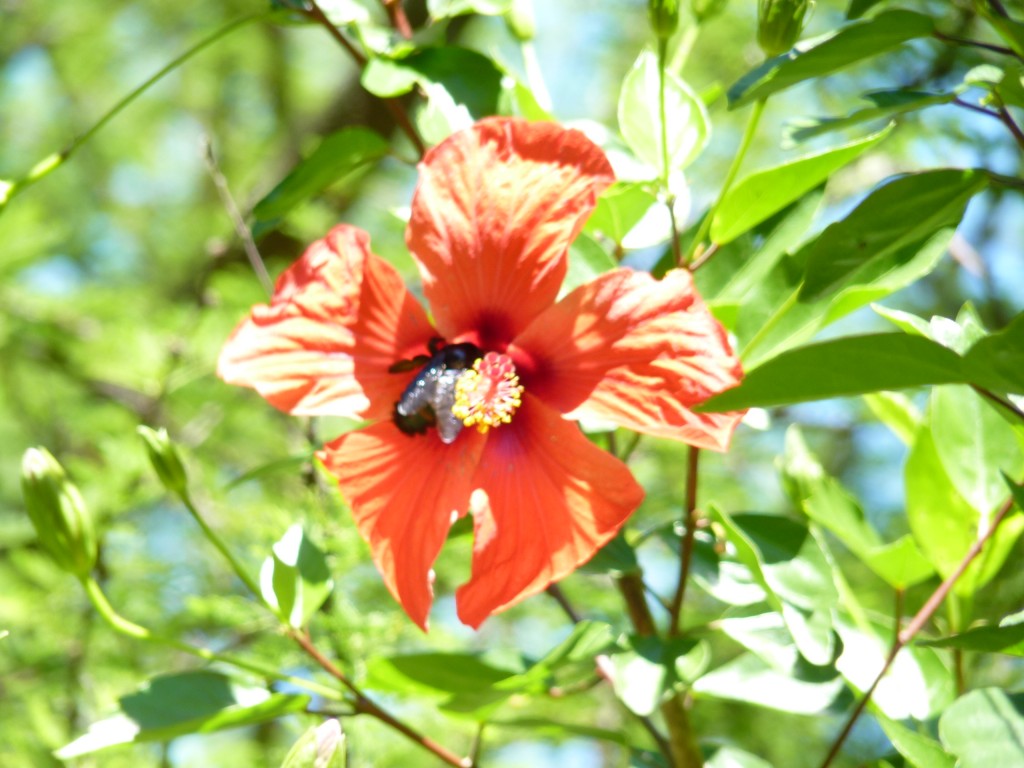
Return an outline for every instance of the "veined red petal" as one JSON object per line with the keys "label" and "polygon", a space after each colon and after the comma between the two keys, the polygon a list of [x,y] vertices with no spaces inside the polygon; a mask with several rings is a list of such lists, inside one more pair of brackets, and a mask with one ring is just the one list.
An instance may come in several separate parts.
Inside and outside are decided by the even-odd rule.
{"label": "veined red petal", "polygon": [[277,408],[294,414],[381,418],[388,416],[408,379],[388,372],[388,367],[399,360],[425,353],[427,342],[436,335],[418,301],[409,293],[395,269],[369,251],[369,235],[353,227],[341,225],[316,242],[278,280],[271,303],[254,307],[250,316],[237,327],[221,351],[217,374],[228,383],[252,387]]}
{"label": "veined red petal", "polygon": [[567,421],[528,393],[511,423],[489,431],[474,483],[486,492],[488,504],[474,510],[475,537],[471,580],[457,591],[458,615],[463,622],[476,628],[489,616],[537,592],[565,576],[592,557],[599,548],[610,540],[640,503],[644,494],[625,464],[589,442],[575,424]]}
{"label": "veined red petal", "polygon": [[672,270],[660,282],[643,272],[618,268],[575,290],[533,321],[508,350],[515,360],[528,391],[569,417],[595,416],[643,433],[677,439],[699,447],[725,450],[742,413],[696,414],[691,408],[717,393],[739,384],[743,372],[722,328],[698,295],[686,270]]}
{"label": "veined red petal", "polygon": [[413,621],[425,630],[432,597],[430,570],[442,546],[455,514],[463,514],[468,510],[473,476],[485,438],[475,431],[467,430],[451,445],[442,444],[435,431],[415,436],[403,434],[389,420],[339,437],[317,454],[327,470],[337,478],[341,492],[350,505],[360,533],[370,546],[374,561],[390,591]]}
{"label": "veined red petal", "polygon": [[482,347],[500,351],[528,322],[554,301],[566,271],[565,253],[595,205],[596,196],[614,179],[611,168],[602,151],[579,132],[548,123],[531,123],[515,118],[493,118],[451,136],[428,153],[418,169],[420,174],[407,233],[407,244],[420,265],[425,291],[437,326],[444,338],[473,341]]}

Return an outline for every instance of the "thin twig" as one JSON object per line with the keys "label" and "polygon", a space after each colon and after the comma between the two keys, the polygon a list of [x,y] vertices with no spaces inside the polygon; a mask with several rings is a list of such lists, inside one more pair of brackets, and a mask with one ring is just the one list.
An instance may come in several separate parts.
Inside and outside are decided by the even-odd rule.
{"label": "thin twig", "polygon": [[552,583],[547,587],[546,591],[559,605],[566,614],[569,619],[575,624],[580,623],[583,619],[582,617],[570,603],[562,590],[556,583]]}
{"label": "thin twig", "polygon": [[[323,26],[334,39],[349,53],[360,68],[365,67],[368,61],[366,56],[355,47],[324,13],[315,0],[309,0],[309,7],[305,12],[312,20]],[[382,101],[399,127],[407,136],[413,144],[421,158],[426,153],[426,147],[413,125],[400,100],[385,97]]]}
{"label": "thin twig", "polygon": [[412,38],[413,32],[410,24],[403,7],[401,0],[380,0],[388,15],[392,25],[404,39],[408,40]]}
{"label": "thin twig", "polygon": [[850,715],[820,767],[828,768],[836,757],[854,725],[866,707],[878,685],[890,668],[900,650],[910,642],[931,618],[941,605],[953,587],[995,532],[1014,506],[1014,501],[1012,497],[1006,500],[993,519],[987,531],[974,542],[954,572],[944,580],[905,628],[899,632],[881,669]]}
{"label": "thin twig", "polygon": [[1000,121],[1008,129],[1021,150],[1024,151],[1024,133],[1014,120],[1007,110],[1001,106],[994,110],[989,109],[971,103],[959,98],[955,98],[952,103],[963,108],[991,117]]}
{"label": "thin twig", "polygon": [[457,768],[470,768],[474,765],[470,758],[462,758],[423,734],[419,733],[393,716],[362,693],[341,669],[318,650],[306,633],[297,630],[289,633],[293,640],[323,669],[348,689],[354,697],[353,705],[357,713],[369,715],[388,725],[425,749],[431,752],[444,762]]}
{"label": "thin twig", "polygon": [[269,296],[273,294],[273,283],[254,241],[250,229],[246,224],[230,191],[229,187],[216,159],[210,138],[204,134],[201,138],[202,154],[209,173],[213,181],[223,205],[243,246],[248,259],[261,284]]}
{"label": "thin twig", "polygon": [[938,39],[945,42],[961,45],[979,48],[1006,55],[1016,56],[1015,52],[1010,48],[974,40],[968,39],[946,34],[937,30],[933,32],[933,36]]}
{"label": "thin twig", "polygon": [[700,449],[691,445],[688,452],[685,503],[685,528],[681,546],[679,579],[670,608],[668,631],[670,636],[679,635],[681,613],[689,576],[693,552],[695,531],[697,526],[697,512],[696,508]]}

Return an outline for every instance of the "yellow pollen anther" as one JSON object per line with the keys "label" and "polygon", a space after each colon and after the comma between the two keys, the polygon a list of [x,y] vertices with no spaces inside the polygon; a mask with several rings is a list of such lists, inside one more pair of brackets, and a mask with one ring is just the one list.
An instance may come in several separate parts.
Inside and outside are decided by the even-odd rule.
{"label": "yellow pollen anther", "polygon": [[452,414],[462,421],[465,426],[476,426],[481,433],[486,433],[489,428],[509,423],[512,416],[521,404],[521,398],[524,388],[520,383],[513,361],[507,355],[493,352],[488,352],[474,363],[472,367],[460,375],[455,386],[455,402],[452,408]]}

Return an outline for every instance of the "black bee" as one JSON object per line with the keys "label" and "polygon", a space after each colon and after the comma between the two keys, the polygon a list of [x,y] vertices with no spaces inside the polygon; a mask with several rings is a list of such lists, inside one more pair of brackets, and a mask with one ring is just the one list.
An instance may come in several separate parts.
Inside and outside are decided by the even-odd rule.
{"label": "black bee", "polygon": [[431,426],[436,426],[442,442],[449,444],[453,442],[463,427],[462,422],[451,413],[455,398],[455,385],[460,375],[483,355],[473,343],[463,343],[445,346],[443,339],[432,339],[428,345],[429,355],[421,355],[409,360],[400,361],[389,368],[390,373],[413,370],[418,366],[423,366],[406,387],[395,406],[393,420],[400,430],[407,434],[423,434]]}

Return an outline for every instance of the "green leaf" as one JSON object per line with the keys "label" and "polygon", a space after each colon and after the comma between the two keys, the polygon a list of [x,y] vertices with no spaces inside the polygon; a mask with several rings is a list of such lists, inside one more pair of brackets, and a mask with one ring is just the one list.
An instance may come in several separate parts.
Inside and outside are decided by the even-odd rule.
{"label": "green leaf", "polygon": [[[972,544],[988,529],[991,510],[976,510],[959,492],[950,479],[941,460],[930,425],[926,422],[919,431],[905,467],[906,512],[911,531],[923,551],[943,578],[950,576],[957,569]],[[1005,561],[1018,537],[1024,532],[1024,515],[1014,515],[1006,518],[986,544],[982,555],[974,560],[953,587],[957,593],[966,596],[972,595],[994,577]]]}
{"label": "green leaf", "polygon": [[573,241],[569,251],[567,272],[560,290],[560,297],[577,288],[586,284],[602,274],[616,268],[618,264],[597,240],[590,234],[583,232]]}
{"label": "green leaf", "polygon": [[801,299],[817,298],[842,283],[859,269],[915,244],[922,243],[943,229],[955,229],[959,223],[969,200],[986,186],[987,174],[970,170],[939,169],[898,177],[885,183],[873,192],[846,218],[827,227],[820,237],[816,239],[807,252],[805,278],[800,294]]}
{"label": "green leaf", "polygon": [[709,399],[696,410],[703,412],[720,412],[753,407],[766,407],[888,390],[965,381],[960,358],[953,352],[927,339],[896,333],[847,337],[825,341],[785,352],[747,373],[741,385]]}
{"label": "green leaf", "polygon": [[1008,495],[1002,473],[1019,478],[1024,472],[1024,455],[1013,430],[1005,420],[977,394],[969,388],[961,386],[938,387],[932,395],[930,417],[933,440],[945,473],[960,496],[975,509],[987,513],[995,510]]}
{"label": "green leaf", "polygon": [[944,750],[938,741],[920,732],[911,729],[904,725],[877,712],[874,715],[896,750],[915,768],[955,768],[955,759]]}
{"label": "green leaf", "polygon": [[474,14],[495,16],[507,13],[512,5],[513,0],[427,0],[427,8],[431,19],[436,20],[467,14]]}
{"label": "green leaf", "polygon": [[427,127],[429,135],[423,137],[429,141],[439,141],[455,130],[469,125],[474,121],[497,112],[501,94],[502,72],[490,58],[469,49],[448,46],[418,49],[396,58],[375,57],[371,59],[363,71],[361,82],[370,93],[383,98],[394,98],[409,92],[418,85],[428,97],[427,109],[419,115],[420,128]]}
{"label": "green leaf", "polygon": [[688,683],[700,677],[710,659],[710,652],[706,643],[692,639],[676,638],[666,641],[654,636],[643,637],[631,636],[626,639],[624,649],[610,654],[613,670],[612,683],[617,696],[634,714],[647,717],[656,711],[665,692],[678,680]]}
{"label": "green leaf", "polygon": [[328,597],[333,585],[323,553],[306,537],[300,524],[293,524],[272,548],[272,554],[264,561],[260,574],[260,585],[263,598],[282,620],[295,628],[303,628]]}
{"label": "green leaf", "polygon": [[858,19],[874,6],[884,0],[851,0],[846,15],[846,19]]}
{"label": "green leaf", "polygon": [[584,231],[605,236],[620,246],[625,238],[647,213],[650,208],[658,202],[656,197],[648,188],[649,184],[636,182],[616,182],[602,193],[598,198],[596,207],[585,225]]}
{"label": "green leaf", "polygon": [[766,593],[768,604],[781,615],[800,653],[813,664],[822,665],[831,662],[834,649],[830,613],[838,598],[832,578],[831,567],[817,542],[805,526],[788,518],[772,515],[743,514],[732,516],[712,506],[709,513],[725,527],[727,537],[736,549],[737,560],[747,567]]}
{"label": "green leaf", "polygon": [[787,146],[809,140],[814,137],[876,119],[890,119],[898,115],[920,110],[932,106],[952,103],[960,92],[940,93],[933,93],[903,90],[871,91],[862,95],[863,99],[870,102],[872,106],[860,109],[842,117],[798,118],[788,121],[783,130],[783,144]]}
{"label": "green leaf", "polygon": [[[906,648],[898,655],[872,695],[872,704],[887,717],[898,720],[912,717],[917,720],[926,720],[943,710],[956,695],[954,682],[941,653],[933,649],[916,647]],[[841,639],[843,651],[835,665],[854,690],[864,692],[872,684],[884,664],[892,642],[891,622],[874,623],[862,618],[856,624],[847,613],[839,611],[835,625]]]}
{"label": "green leaf", "polygon": [[1017,63],[1009,63],[1001,67],[990,64],[985,64],[977,66],[968,71],[964,78],[964,85],[984,88],[990,95],[982,100],[983,104],[995,102],[997,106],[1009,106],[1024,107],[1024,65]]}
{"label": "green leaf", "polygon": [[844,681],[832,669],[815,667],[797,662],[791,670],[781,671],[751,653],[745,653],[702,676],[693,686],[694,692],[700,696],[708,696],[786,712],[811,715],[824,711],[835,701],[844,688]]}
{"label": "green leaf", "polygon": [[303,710],[309,702],[309,696],[273,694],[262,688],[247,687],[223,675],[208,671],[192,671],[155,677],[136,693],[122,697],[119,701],[120,713],[112,718],[93,724],[87,733],[63,747],[55,753],[59,759],[66,760],[119,744],[148,741],[165,741],[184,734],[209,732],[273,720],[283,715]]}
{"label": "green leaf", "polygon": [[[804,195],[790,206],[749,231],[748,237],[735,240],[721,248],[715,258],[705,264],[694,276],[701,294],[715,308],[716,316],[726,307],[738,307],[759,291],[766,277],[787,251],[793,250],[810,226],[823,198],[823,191],[818,189]],[[725,324],[733,328],[734,322]]]}
{"label": "green leaf", "polygon": [[912,283],[935,268],[945,254],[954,232],[952,228],[942,229],[924,242],[911,243],[880,258],[870,260],[844,279],[841,290],[813,299],[801,294],[809,254],[818,241],[812,241],[792,255],[786,255],[771,273],[766,276],[759,289],[740,308],[735,330],[740,342],[741,355],[749,370],[783,351],[807,341],[819,330],[857,309]]}
{"label": "green leaf", "polygon": [[761,758],[732,746],[719,746],[705,763],[705,768],[772,768],[771,764]]}
{"label": "green leaf", "polygon": [[925,15],[903,10],[892,10],[881,13],[869,20],[853,22],[837,30],[816,38],[800,42],[791,51],[768,60],[747,74],[728,90],[729,108],[736,108],[756,99],[761,99],[805,80],[826,75],[857,62],[878,55],[894,48],[909,40],[930,36],[934,30],[934,21]]}
{"label": "green leaf", "polygon": [[478,693],[488,690],[496,683],[513,677],[520,671],[506,668],[491,663],[478,654],[433,652],[386,657],[377,655],[368,659],[366,686],[379,691],[387,691],[411,695]]}
{"label": "green leaf", "polygon": [[635,550],[626,539],[621,529],[618,534],[595,554],[593,558],[578,569],[584,573],[609,574],[616,576],[631,573],[638,573],[640,569]]}
{"label": "green leaf", "polygon": [[311,727],[295,742],[282,763],[281,768],[346,768],[347,762],[345,744],[346,738],[337,719],[329,719],[319,725]]}
{"label": "green leaf", "polygon": [[863,395],[864,401],[875,417],[885,424],[902,443],[908,445],[913,441],[920,423],[921,415],[911,399],[901,393],[893,392],[878,392]]}
{"label": "green leaf", "polygon": [[918,641],[919,645],[938,647],[950,647],[987,653],[1001,653],[1014,656],[1024,656],[1024,611],[1003,619],[998,626],[977,627],[962,633],[934,640]]}
{"label": "green leaf", "polygon": [[1003,690],[989,688],[969,692],[953,703],[941,717],[939,723],[939,734],[943,744],[949,752],[957,756],[960,768],[992,768],[996,766],[1009,766],[1024,765],[1024,719],[1018,706]]}
{"label": "green leaf", "polygon": [[711,227],[711,241],[722,244],[729,242],[798,199],[823,182],[833,173],[882,141],[892,129],[891,125],[878,132],[848,144],[799,158],[784,164],[749,175],[737,183],[727,194],[715,211]]}
{"label": "green leaf", "polygon": [[894,587],[902,589],[922,581],[933,574],[934,570],[909,535],[888,544],[883,543],[875,530],[869,525],[856,499],[836,479],[826,475],[824,469],[810,452],[798,427],[794,425],[787,430],[783,463],[783,475],[791,494],[811,520],[832,533],[878,575]]}
{"label": "green leaf", "polygon": [[1014,317],[1004,330],[989,335],[975,343],[968,351],[964,359],[965,366],[971,376],[972,381],[995,391],[1019,394],[1024,394],[1024,311]]}
{"label": "green leaf", "polygon": [[375,132],[365,128],[347,128],[327,136],[310,156],[303,160],[266,196],[254,207],[253,212],[256,222],[254,229],[257,233],[266,231],[294,208],[308,200],[336,182],[349,182],[370,165],[387,155],[390,150],[389,143]]}
{"label": "green leaf", "polygon": [[701,153],[710,138],[711,126],[703,101],[692,91],[688,85],[670,71],[665,72],[665,124],[667,132],[667,168],[662,151],[662,120],[659,105],[660,79],[657,55],[648,51],[641,54],[624,80],[619,98],[618,109],[619,128],[625,141],[640,160],[657,171],[662,178],[667,178],[670,173],[684,169]]}

